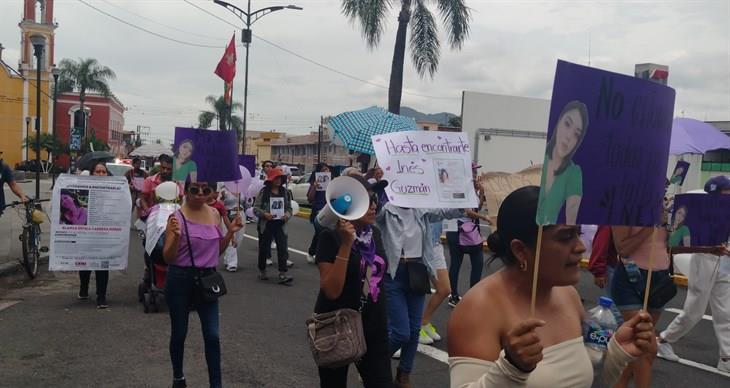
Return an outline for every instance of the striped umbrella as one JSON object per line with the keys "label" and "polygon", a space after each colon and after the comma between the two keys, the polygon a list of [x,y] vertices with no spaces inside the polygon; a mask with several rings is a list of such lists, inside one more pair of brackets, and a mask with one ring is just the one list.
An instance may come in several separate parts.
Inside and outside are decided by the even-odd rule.
{"label": "striped umbrella", "polygon": [[353,151],[371,155],[375,154],[372,143],[371,137],[375,135],[404,131],[418,130],[417,124],[413,118],[398,115],[388,112],[376,106],[360,110],[342,113],[330,119],[329,124],[334,130],[335,134],[339,137],[347,149]]}

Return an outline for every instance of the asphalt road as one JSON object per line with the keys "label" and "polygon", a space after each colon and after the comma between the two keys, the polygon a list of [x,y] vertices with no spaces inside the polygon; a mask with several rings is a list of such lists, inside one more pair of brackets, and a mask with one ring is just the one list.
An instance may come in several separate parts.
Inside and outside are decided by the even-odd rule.
{"label": "asphalt road", "polygon": [[[24,281],[22,275],[0,280],[0,387],[165,387],[171,384],[171,370],[168,353],[169,319],[166,313],[144,314],[136,298],[136,287],[142,272],[142,242],[131,232],[129,269],[111,274],[107,310],[96,310],[93,301],[76,301],[78,282],[77,273],[43,273],[37,281]],[[274,280],[263,282],[256,280],[256,241],[247,238],[240,250],[241,259],[238,273],[224,273],[230,293],[221,300],[221,336],[224,382],[228,387],[318,387],[317,373],[309,351],[305,335],[304,321],[311,313],[318,289],[318,273],[315,266],[306,264],[303,254],[292,252],[291,257],[296,264],[289,272],[295,279],[291,287],[277,285]],[[730,378],[694,367],[658,360],[655,365],[654,387],[730,387]],[[425,350],[433,356],[418,354],[412,379],[414,388],[449,388],[448,365],[439,360],[446,348],[444,340]],[[675,349],[682,358],[710,366],[716,365],[717,346],[710,320],[703,320]],[[199,321],[192,313],[185,357],[186,376],[190,387],[206,387],[207,379]],[[296,218],[290,225],[290,248],[306,251],[311,235],[311,227],[305,220]],[[578,287],[588,309],[594,305],[599,293],[586,272]],[[435,315],[434,323],[444,336],[450,309],[444,304]],[[469,267],[468,260],[462,269],[461,289],[466,291]],[[681,309],[685,291],[681,291],[668,307]],[[676,314],[666,312],[658,325],[662,329]],[[361,386],[352,367],[349,386]],[[256,235],[253,225],[248,225],[248,233]],[[496,271],[496,265],[486,271]]]}

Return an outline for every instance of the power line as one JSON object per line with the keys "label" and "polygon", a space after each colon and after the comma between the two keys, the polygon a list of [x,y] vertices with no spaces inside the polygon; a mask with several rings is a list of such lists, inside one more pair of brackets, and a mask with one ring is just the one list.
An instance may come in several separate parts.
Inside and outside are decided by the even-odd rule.
{"label": "power line", "polygon": [[100,0],[108,5],[121,10],[127,13],[148,21],[176,31],[208,39],[219,41],[222,39],[220,38],[188,31],[172,26],[168,25],[131,11],[125,8],[115,4],[107,0]]}
{"label": "power line", "polygon": [[[316,66],[320,67],[348,78],[373,86],[387,90],[390,87],[359,78],[308,58],[304,56],[270,41],[262,37],[252,33],[254,37],[268,44],[289,54],[297,57]],[[209,15],[229,25],[238,29],[241,27],[232,23],[187,0],[183,0],[188,4]],[[458,97],[446,97],[425,95],[421,94],[404,91],[401,92],[404,94],[435,99],[461,99]]]}
{"label": "power line", "polygon": [[96,11],[102,14],[138,30],[145,32],[166,40],[185,45],[189,46],[207,48],[218,48],[216,49],[224,48],[224,46],[207,45],[188,42],[169,37],[149,30],[126,21],[113,15],[98,8],[90,4],[83,0],[78,0],[79,2]]}

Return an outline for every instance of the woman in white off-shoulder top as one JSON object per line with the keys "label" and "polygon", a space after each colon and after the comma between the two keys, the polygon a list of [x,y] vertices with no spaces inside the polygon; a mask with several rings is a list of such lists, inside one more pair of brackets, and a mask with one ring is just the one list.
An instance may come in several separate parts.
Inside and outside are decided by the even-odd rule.
{"label": "woman in white off-shoulder top", "polygon": [[[535,221],[539,194],[539,187],[529,186],[514,191],[505,199],[500,208],[496,232],[488,239],[489,248],[506,264],[504,269],[484,279],[469,291],[455,309],[449,322],[448,341],[451,388],[522,387],[556,388],[561,387],[590,387],[593,382],[593,364],[601,363],[601,354],[583,345],[582,324],[586,314],[574,285],[578,283],[580,275],[578,265],[585,248],[580,239],[580,228],[575,226],[545,226],[543,231],[535,316],[530,318],[532,277],[538,228]],[[643,312],[619,327],[609,343],[601,374],[611,387],[629,361],[646,353],[654,336],[653,326],[649,315]]]}

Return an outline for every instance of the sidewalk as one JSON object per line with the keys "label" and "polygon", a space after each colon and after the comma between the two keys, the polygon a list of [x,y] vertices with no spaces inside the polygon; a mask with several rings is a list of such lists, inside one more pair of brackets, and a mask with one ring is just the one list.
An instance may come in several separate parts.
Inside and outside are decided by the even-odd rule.
{"label": "sidewalk", "polygon": [[[17,266],[22,255],[22,249],[18,237],[21,233],[24,220],[24,215],[22,211],[19,212],[16,208],[7,208],[0,218],[0,275],[2,275],[7,271],[14,271]],[[30,180],[18,182],[26,195],[34,196],[35,188],[35,181]],[[51,194],[50,190],[51,180],[41,180],[40,189],[40,195],[42,199],[50,198]],[[42,246],[48,246],[48,238],[50,231],[50,224],[47,219],[41,226],[43,235],[41,241]],[[15,194],[5,185],[3,186],[6,202],[9,203],[17,200]],[[50,206],[47,201],[43,206],[46,212],[50,215]]]}

